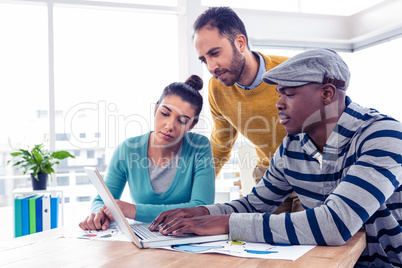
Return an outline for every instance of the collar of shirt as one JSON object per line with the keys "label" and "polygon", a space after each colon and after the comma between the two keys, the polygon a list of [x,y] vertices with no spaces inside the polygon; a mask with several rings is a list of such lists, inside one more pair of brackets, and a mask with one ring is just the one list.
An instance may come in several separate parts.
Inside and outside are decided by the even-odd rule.
{"label": "collar of shirt", "polygon": [[[333,161],[341,155],[357,131],[372,123],[373,120],[378,120],[379,117],[384,117],[377,112],[377,111],[367,108],[362,107],[355,103],[347,96],[345,102],[346,107],[329,137],[323,149],[322,157],[322,161],[328,160]],[[319,153],[316,146],[306,133],[301,133],[300,136],[301,147],[303,148],[304,152],[312,157],[318,153]]]}
{"label": "collar of shirt", "polygon": [[260,60],[260,62],[258,72],[256,77],[253,83],[249,86],[244,86],[236,82],[236,85],[243,89],[248,90],[254,89],[255,88],[259,86],[262,82],[262,76],[266,71],[265,61],[263,57],[258,53],[253,51],[252,53],[256,56],[258,56]]}

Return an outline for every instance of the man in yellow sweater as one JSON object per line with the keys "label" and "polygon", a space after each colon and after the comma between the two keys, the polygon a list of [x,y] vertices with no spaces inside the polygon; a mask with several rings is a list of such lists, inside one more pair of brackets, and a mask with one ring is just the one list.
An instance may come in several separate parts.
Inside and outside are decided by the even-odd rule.
{"label": "man in yellow sweater", "polygon": [[[215,162],[215,175],[217,176],[225,163],[229,160],[232,148],[237,138],[239,132],[254,144],[257,155],[259,159],[253,173],[254,180],[258,183],[269,165],[269,161],[287,133],[278,120],[278,113],[275,106],[279,98],[274,86],[262,82],[261,75],[285,61],[288,57],[276,56],[268,56],[249,50],[248,39],[244,24],[234,11],[227,7],[212,7],[199,16],[194,24],[194,43],[200,61],[204,63],[213,76],[210,80],[208,93],[210,108],[214,123],[211,139],[212,148]],[[274,213],[290,212],[303,210],[297,195],[293,192]]]}

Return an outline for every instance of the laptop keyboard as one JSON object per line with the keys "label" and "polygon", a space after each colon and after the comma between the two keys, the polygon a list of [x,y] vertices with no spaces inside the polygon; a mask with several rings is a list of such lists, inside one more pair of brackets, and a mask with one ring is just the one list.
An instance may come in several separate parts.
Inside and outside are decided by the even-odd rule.
{"label": "laptop keyboard", "polygon": [[153,239],[163,237],[167,237],[157,232],[159,231],[150,231],[148,228],[149,225],[147,224],[133,224],[135,225],[131,225],[131,227],[136,235],[143,239]]}

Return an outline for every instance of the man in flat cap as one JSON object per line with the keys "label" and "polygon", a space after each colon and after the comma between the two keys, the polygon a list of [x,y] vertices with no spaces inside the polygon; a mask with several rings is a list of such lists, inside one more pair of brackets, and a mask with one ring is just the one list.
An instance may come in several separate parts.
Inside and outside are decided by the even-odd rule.
{"label": "man in flat cap", "polygon": [[[280,98],[276,106],[279,111],[279,117],[288,134],[276,152],[263,179],[249,195],[229,203],[181,209],[164,212],[154,221],[153,229],[161,223],[160,233],[167,234],[197,233],[201,235],[229,233],[232,240],[273,243],[323,245],[342,245],[360,229],[366,229],[367,245],[356,265],[375,267],[402,267],[402,261],[402,125],[397,121],[372,109],[361,107],[345,95],[351,77],[348,67],[336,52],[326,49],[317,49],[301,53],[261,76],[265,83],[276,85]],[[283,201],[285,196],[294,189],[306,211],[274,215],[275,203]]]}

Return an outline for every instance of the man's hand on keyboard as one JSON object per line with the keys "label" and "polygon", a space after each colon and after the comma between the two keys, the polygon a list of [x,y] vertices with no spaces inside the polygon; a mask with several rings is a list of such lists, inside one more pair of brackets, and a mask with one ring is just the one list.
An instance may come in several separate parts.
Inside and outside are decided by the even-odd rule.
{"label": "man's hand on keyboard", "polygon": [[196,216],[209,215],[209,211],[204,207],[193,207],[191,208],[179,208],[162,212],[159,215],[151,224],[149,228],[151,231],[155,231],[157,228],[162,227],[162,228],[168,223],[175,219],[180,218],[191,218]]}
{"label": "man's hand on keyboard", "polygon": [[193,233],[199,235],[214,235],[225,234],[229,233],[229,220],[230,214],[226,215],[210,215],[200,216],[189,218],[177,218],[163,225],[159,230],[160,233],[165,235],[172,234],[176,236],[184,234]]}

